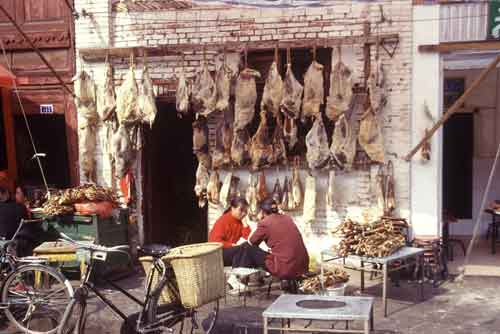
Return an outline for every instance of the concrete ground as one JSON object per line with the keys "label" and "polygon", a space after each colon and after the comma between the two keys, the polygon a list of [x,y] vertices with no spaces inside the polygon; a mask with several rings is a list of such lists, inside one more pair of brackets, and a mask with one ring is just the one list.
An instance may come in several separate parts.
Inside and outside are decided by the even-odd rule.
{"label": "concrete ground", "polygon": [[[382,312],[381,285],[379,280],[368,280],[367,287],[363,295],[375,297],[375,334],[392,333],[467,334],[500,333],[500,301],[498,289],[500,282],[500,275],[492,275],[470,276],[470,273],[497,273],[500,266],[500,254],[491,257],[492,260],[480,260],[482,256],[489,258],[489,248],[478,248],[470,264],[481,266],[481,271],[474,267],[463,280],[458,281],[451,278],[435,287],[428,281],[425,285],[423,302],[418,300],[416,285],[402,279],[400,288],[391,284],[389,291],[389,316],[384,318]],[[265,287],[253,288],[252,295],[247,298],[247,306],[243,307],[241,298],[230,296],[220,302],[221,309],[214,333],[221,334],[245,334],[262,333],[262,312],[281,292],[275,283],[270,297],[267,296]],[[122,322],[93,297],[89,309],[86,333],[121,333]],[[136,296],[142,296],[144,278],[138,266],[135,274],[119,282]],[[104,288],[105,293],[124,313],[131,314],[138,311],[137,306],[127,300],[117,292]],[[346,294],[361,295],[359,291],[359,272],[351,272],[351,277]],[[455,251],[455,259],[449,266],[454,273],[464,260],[457,247]],[[0,328],[0,333],[19,333],[14,328]],[[350,328],[360,328],[361,324],[353,323]],[[190,333],[191,327],[189,323],[184,333]],[[337,324],[335,328],[343,328],[344,324]],[[313,323],[313,327],[325,325]],[[204,333],[199,329],[193,333]],[[310,333],[317,332],[312,329]]]}

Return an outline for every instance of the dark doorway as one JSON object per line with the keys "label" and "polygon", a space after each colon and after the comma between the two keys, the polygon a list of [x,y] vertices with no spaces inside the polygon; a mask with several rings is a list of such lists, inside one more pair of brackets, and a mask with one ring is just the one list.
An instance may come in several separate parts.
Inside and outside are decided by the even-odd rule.
{"label": "dark doorway", "polygon": [[197,165],[196,157],[192,154],[192,119],[185,118],[179,119],[176,114],[175,104],[159,103],[155,122],[151,130],[145,129],[145,140],[143,154],[145,226],[144,226],[145,242],[151,242],[168,244],[174,246],[188,243],[203,242],[207,240],[207,210],[198,208],[198,202],[193,190],[196,182],[195,177]]}
{"label": "dark doorway", "polygon": [[[34,141],[38,152],[47,156],[40,158],[49,186],[59,188],[65,188],[70,186],[69,167],[68,160],[66,134],[66,127],[64,115],[29,115],[27,117]],[[37,186],[43,185],[43,181],[37,161],[33,158],[34,152],[24,118],[18,115],[15,120],[16,147],[18,172],[19,182],[24,185]]]}
{"label": "dark doorway", "polygon": [[444,124],[443,143],[443,209],[448,211],[458,218],[465,219],[472,219],[473,187],[473,114],[455,114]]}

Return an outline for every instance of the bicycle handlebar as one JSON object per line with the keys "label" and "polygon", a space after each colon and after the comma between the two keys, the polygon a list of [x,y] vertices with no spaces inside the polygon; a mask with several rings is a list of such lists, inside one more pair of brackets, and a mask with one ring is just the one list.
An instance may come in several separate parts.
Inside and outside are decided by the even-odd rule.
{"label": "bicycle handlebar", "polygon": [[129,253],[126,251],[130,249],[128,245],[122,245],[110,247],[108,247],[100,245],[91,244],[79,242],[74,240],[65,234],[64,233],[60,233],[60,239],[64,241],[66,241],[76,246],[78,247],[76,248],[84,249],[92,251],[99,251],[108,253],[111,252],[115,252],[124,253],[128,255],[129,257]]}

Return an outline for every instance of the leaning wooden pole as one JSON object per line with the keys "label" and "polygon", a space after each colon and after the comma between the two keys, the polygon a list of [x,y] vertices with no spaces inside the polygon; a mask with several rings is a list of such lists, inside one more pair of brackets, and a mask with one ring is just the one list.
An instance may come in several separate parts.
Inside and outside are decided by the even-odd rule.
{"label": "leaning wooden pole", "polygon": [[76,98],[76,96],[73,92],[64,82],[60,76],[55,70],[52,66],[43,55],[41,52],[34,44],[31,40],[24,32],[15,21],[2,5],[0,5],[0,11],[4,13],[4,14],[28,43],[33,50],[35,51],[44,63],[58,80],[64,89],[67,90],[70,95]]}
{"label": "leaning wooden pole", "polygon": [[440,126],[444,124],[449,117],[458,110],[465,101],[469,96],[479,85],[486,77],[500,62],[500,55],[495,58],[495,59],[487,68],[483,70],[479,76],[463,94],[453,104],[443,115],[439,121],[430,129],[424,137],[404,158],[408,162],[413,156],[432,136],[436,132]]}

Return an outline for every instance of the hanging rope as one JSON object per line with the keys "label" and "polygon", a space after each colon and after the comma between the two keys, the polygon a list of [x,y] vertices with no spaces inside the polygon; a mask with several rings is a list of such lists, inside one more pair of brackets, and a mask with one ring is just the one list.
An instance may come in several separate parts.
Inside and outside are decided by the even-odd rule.
{"label": "hanging rope", "polygon": [[[50,198],[50,194],[48,185],[43,167],[41,163],[39,153],[34,142],[33,136],[31,130],[22,101],[19,94],[16,81],[14,78],[12,81],[14,90],[23,116],[32,146],[34,153],[34,157],[36,158],[40,171],[42,178],[48,197]],[[13,73],[12,69],[11,64],[8,60],[3,42],[0,37],[0,43],[5,62],[7,65],[10,72]]]}
{"label": "hanging rope", "polygon": [[[485,208],[487,199],[491,185],[497,166],[498,161],[500,156],[500,143],[499,145],[496,154],[494,162],[491,169],[486,188],[483,195],[479,212],[476,219],[471,240],[468,246],[463,266],[460,271],[460,273],[456,280],[459,281],[463,281],[465,275],[465,271],[468,264],[470,260],[470,256],[479,231],[480,224],[481,218]],[[495,231],[492,232],[495,233]]]}

